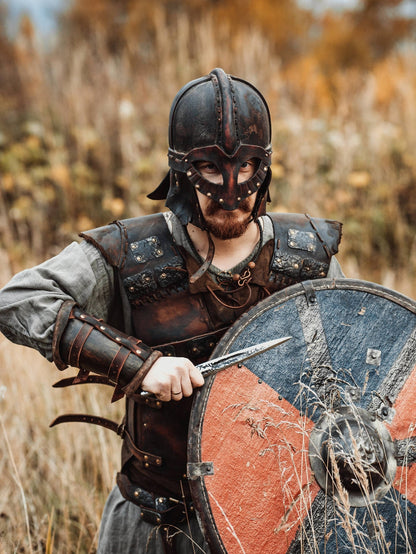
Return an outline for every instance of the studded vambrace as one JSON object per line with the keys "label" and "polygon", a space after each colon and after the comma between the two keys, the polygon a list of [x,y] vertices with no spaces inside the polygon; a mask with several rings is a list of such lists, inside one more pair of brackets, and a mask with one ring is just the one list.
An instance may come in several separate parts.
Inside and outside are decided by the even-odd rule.
{"label": "studded vambrace", "polygon": [[70,366],[80,368],[79,374],[73,379],[73,384],[87,382],[90,371],[105,377],[107,382],[115,386],[113,401],[121,398],[124,394],[128,396],[136,393],[139,389],[143,380],[154,363],[162,354],[158,351],[153,350],[138,339],[128,336],[102,321],[86,313],[72,301],[66,301],[62,306],[58,314],[55,327],[53,341],[53,359],[59,370],[63,370]]}

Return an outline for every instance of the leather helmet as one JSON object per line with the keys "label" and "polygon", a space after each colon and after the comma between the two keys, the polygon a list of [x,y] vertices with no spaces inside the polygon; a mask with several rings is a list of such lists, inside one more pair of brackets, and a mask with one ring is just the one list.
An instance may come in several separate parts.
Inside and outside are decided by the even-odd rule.
{"label": "leather helmet", "polygon": [[[183,224],[190,222],[204,229],[204,223],[195,190],[213,199],[225,210],[235,210],[247,196],[257,193],[253,217],[265,212],[265,199],[271,177],[271,125],[269,109],[265,100],[261,94],[253,85],[241,79],[227,74],[220,68],[216,68],[209,75],[189,82],[177,94],[171,107],[169,123],[169,147],[168,156],[170,172],[155,191],[148,196],[153,199],[166,199],[166,205],[176,214]],[[222,175],[222,184],[212,182],[202,176],[198,169],[198,164],[201,160],[213,163]],[[238,182],[238,177],[241,166],[250,160],[255,160],[255,173],[245,182]]]}

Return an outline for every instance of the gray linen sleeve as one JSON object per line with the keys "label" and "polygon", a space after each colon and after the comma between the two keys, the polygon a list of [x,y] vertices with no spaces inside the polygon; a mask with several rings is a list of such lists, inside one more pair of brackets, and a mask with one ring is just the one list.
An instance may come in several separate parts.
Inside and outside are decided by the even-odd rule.
{"label": "gray linen sleeve", "polygon": [[345,276],[337,259],[336,259],[334,255],[331,259],[331,260],[327,276],[327,278],[335,279],[338,278],[344,278]]}
{"label": "gray linen sleeve", "polygon": [[109,305],[112,297],[114,281],[113,271],[96,248],[85,242],[78,243],[74,242],[56,256],[39,265],[16,274],[0,292],[0,331],[12,342],[35,348],[50,361],[52,360],[52,340],[56,317],[63,302],[67,300],[73,300],[89,313],[99,318],[107,319]]}

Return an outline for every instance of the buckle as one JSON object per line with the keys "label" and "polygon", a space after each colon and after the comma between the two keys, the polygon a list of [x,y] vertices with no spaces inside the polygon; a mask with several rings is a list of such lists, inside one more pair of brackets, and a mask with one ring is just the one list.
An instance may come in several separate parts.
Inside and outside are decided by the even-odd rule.
{"label": "buckle", "polygon": [[146,522],[154,525],[158,525],[162,524],[162,517],[160,513],[148,508],[144,507],[145,506],[140,506],[141,512],[141,519]]}
{"label": "buckle", "polygon": [[144,521],[153,525],[176,525],[184,521],[186,517],[185,507],[183,503],[179,503],[167,509],[162,511],[158,511],[141,505],[140,507],[141,511],[141,519]]}

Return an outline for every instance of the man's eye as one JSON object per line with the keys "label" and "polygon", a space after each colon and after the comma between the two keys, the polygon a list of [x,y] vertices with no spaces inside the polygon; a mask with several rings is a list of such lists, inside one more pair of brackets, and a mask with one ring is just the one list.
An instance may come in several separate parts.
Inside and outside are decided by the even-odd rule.
{"label": "man's eye", "polygon": [[198,165],[197,168],[199,171],[210,172],[218,172],[217,167],[212,163],[202,163]]}
{"label": "man's eye", "polygon": [[242,169],[251,169],[255,167],[255,162],[253,160],[250,160],[243,162],[241,166]]}

